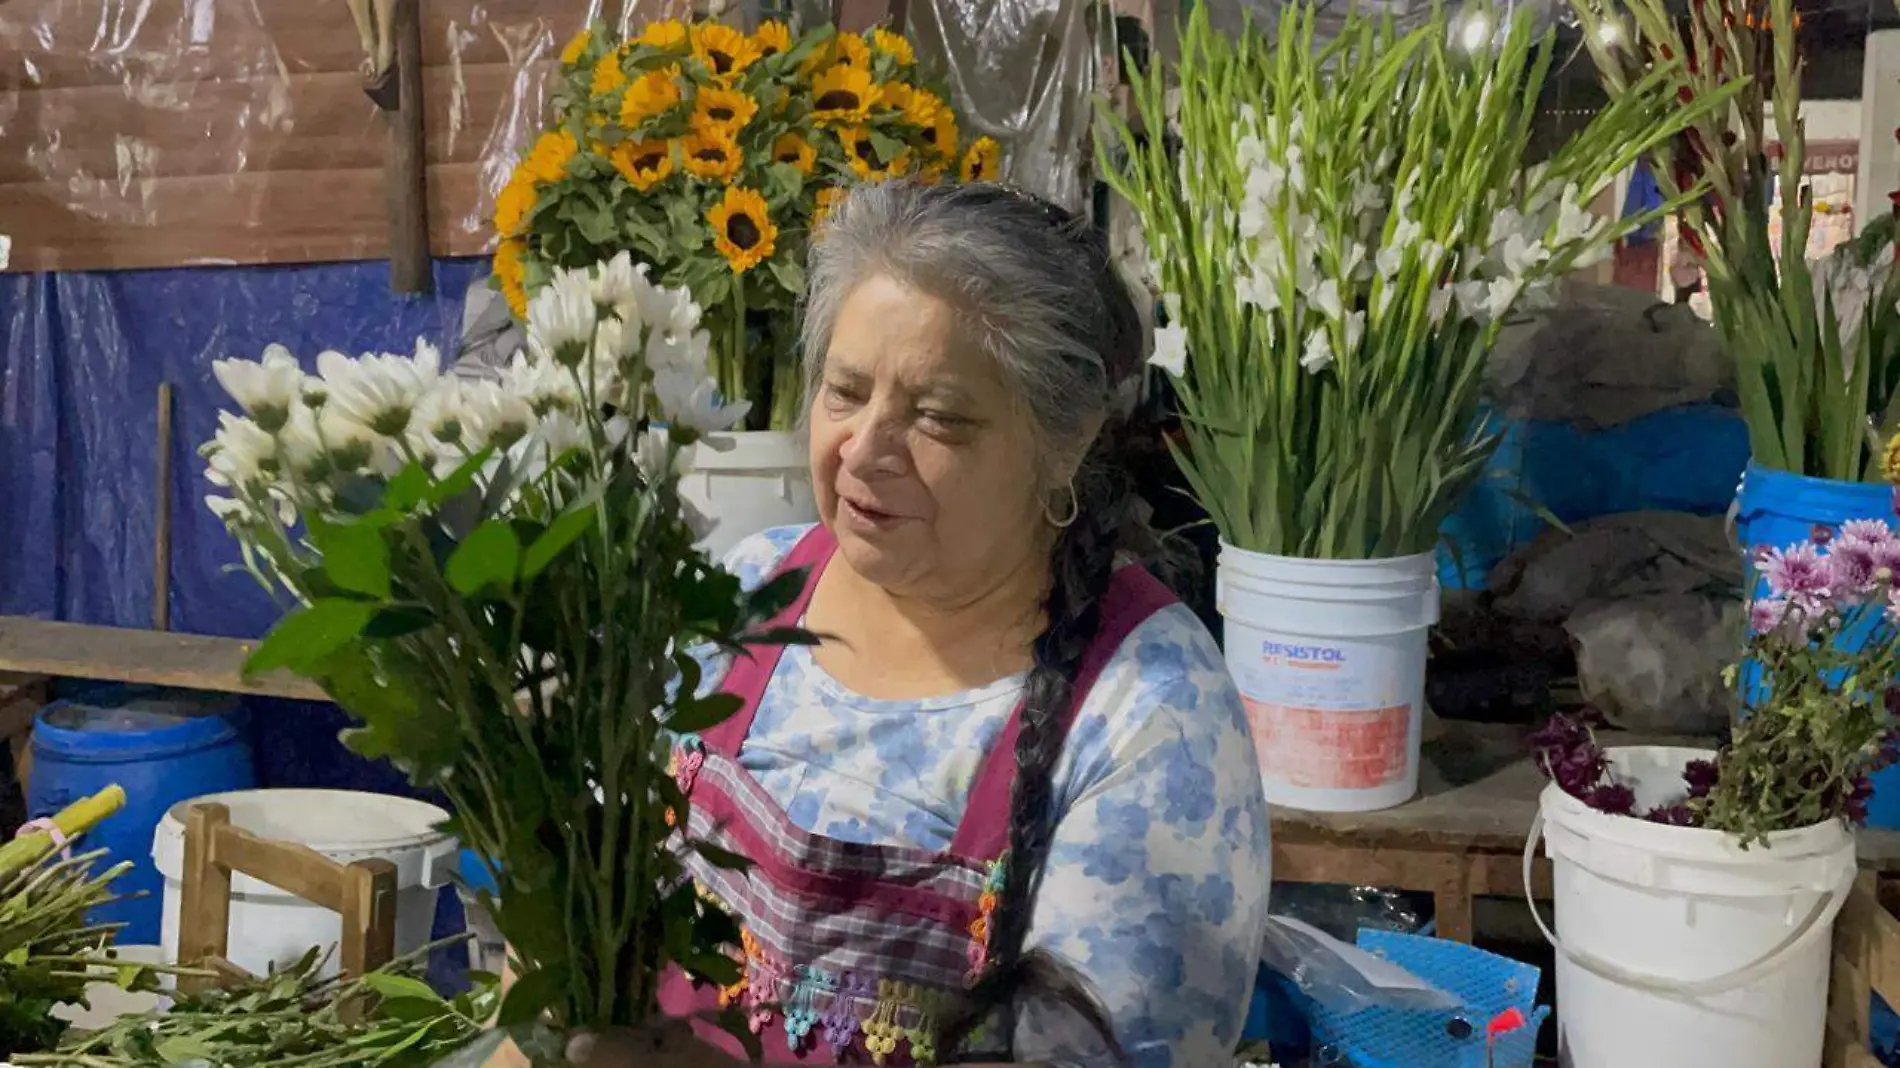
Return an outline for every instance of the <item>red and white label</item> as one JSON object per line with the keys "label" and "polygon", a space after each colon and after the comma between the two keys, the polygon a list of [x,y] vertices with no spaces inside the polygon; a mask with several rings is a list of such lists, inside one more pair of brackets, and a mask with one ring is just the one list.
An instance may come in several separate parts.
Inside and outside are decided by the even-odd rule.
{"label": "red and white label", "polygon": [[1375,789],[1398,781],[1406,772],[1409,761],[1410,704],[1351,711],[1298,707],[1243,698],[1263,771],[1269,779],[1300,789],[1349,790]]}

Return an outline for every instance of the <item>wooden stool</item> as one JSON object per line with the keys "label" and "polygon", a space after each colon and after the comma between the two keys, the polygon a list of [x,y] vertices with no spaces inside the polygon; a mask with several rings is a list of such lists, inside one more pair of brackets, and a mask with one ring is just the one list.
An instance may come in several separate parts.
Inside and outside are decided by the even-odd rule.
{"label": "wooden stool", "polygon": [[[239,872],[342,915],[340,966],[344,975],[359,976],[387,964],[394,958],[398,894],[396,867],[388,860],[374,859],[341,864],[303,845],[263,839],[231,824],[227,806],[208,802],[191,807],[187,813],[178,959],[183,964],[201,964],[232,979],[248,975],[227,959],[232,878]],[[193,994],[218,982],[206,977],[180,977],[179,988]]]}

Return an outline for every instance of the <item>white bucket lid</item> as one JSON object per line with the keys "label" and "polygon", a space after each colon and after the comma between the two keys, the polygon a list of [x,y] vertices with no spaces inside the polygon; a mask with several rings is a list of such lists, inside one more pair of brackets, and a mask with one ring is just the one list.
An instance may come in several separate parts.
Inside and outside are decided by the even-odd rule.
{"label": "white bucket lid", "polygon": [[[266,789],[214,794],[186,800],[171,807],[155,832],[152,857],[159,872],[170,881],[182,880],[186,813],[194,805],[213,801],[229,808],[232,824],[261,838],[299,843],[343,864],[366,859],[386,859],[396,866],[399,889],[437,888],[448,883],[460,845],[438,827],[450,818],[441,808],[417,800],[365,792],[305,789]],[[234,894],[273,894],[281,891],[241,875],[233,881]]]}
{"label": "white bucket lid", "polygon": [[684,458],[688,471],[747,471],[759,473],[805,475],[810,467],[807,439],[803,432],[758,431],[712,434],[689,450]]}

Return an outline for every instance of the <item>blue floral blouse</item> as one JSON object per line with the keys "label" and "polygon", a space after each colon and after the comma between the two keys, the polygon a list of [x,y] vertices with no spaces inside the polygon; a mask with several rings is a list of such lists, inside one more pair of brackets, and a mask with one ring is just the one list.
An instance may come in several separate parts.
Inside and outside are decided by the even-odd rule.
{"label": "blue floral blouse", "polygon": [[[1140,1068],[1196,1068],[1231,1065],[1250,997],[1268,908],[1270,831],[1256,758],[1240,700],[1214,639],[1187,608],[1175,605],[1147,620],[1127,638],[1084,703],[1054,774],[1059,824],[1032,921],[1030,944],[1055,952],[1079,969],[1108,1010],[1122,1044]],[[1016,675],[961,694],[923,700],[872,700],[849,691],[817,665],[806,648],[785,650],[741,753],[741,763],[805,830],[849,841],[939,849],[949,845],[980,762],[1020,700],[1024,679]],[[1069,1020],[1031,1005],[1020,1015],[1016,1054],[1024,1062],[1084,1066],[1109,1063],[1100,1048]],[[747,538],[724,561],[749,589],[764,581],[809,527],[783,527]],[[711,663],[705,685],[717,686],[725,665]]]}

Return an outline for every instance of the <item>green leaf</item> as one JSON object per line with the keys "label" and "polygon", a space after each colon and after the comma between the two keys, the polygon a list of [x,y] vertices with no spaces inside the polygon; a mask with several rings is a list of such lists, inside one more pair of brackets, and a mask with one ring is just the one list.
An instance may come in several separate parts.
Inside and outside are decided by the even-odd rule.
{"label": "green leaf", "polygon": [[379,640],[389,640],[406,636],[427,628],[437,622],[436,617],[424,607],[412,605],[393,605],[378,612],[363,630],[363,637]]}
{"label": "green leaf", "polygon": [[595,500],[591,497],[575,503],[548,525],[547,529],[530,544],[521,561],[521,577],[525,580],[534,578],[548,566],[570,545],[583,534],[600,522]]}
{"label": "green leaf", "polygon": [[738,982],[743,973],[739,964],[731,958],[717,953],[697,955],[681,961],[681,965],[691,976],[722,987],[730,986]]}
{"label": "green leaf", "polygon": [[802,294],[805,289],[805,273],[802,267],[789,256],[775,256],[766,263],[767,269],[776,283],[790,294]]}
{"label": "green leaf", "polygon": [[368,973],[362,977],[362,982],[380,997],[424,1000],[440,1004],[445,1004],[442,998],[426,983],[414,977],[379,971]]}
{"label": "green leaf", "polygon": [[506,522],[491,519],[482,523],[464,539],[447,560],[443,573],[451,586],[462,595],[471,595],[491,585],[509,587],[513,584],[521,558],[520,544],[511,526]]}
{"label": "green leaf", "polygon": [[738,712],[743,702],[738,696],[726,693],[714,693],[701,697],[688,699],[682,698],[664,722],[668,730],[681,734],[697,733],[721,723]]}
{"label": "green leaf", "polygon": [[503,1028],[511,1028],[538,1020],[559,999],[564,984],[559,973],[544,967],[528,971],[517,978],[505,996],[496,1023]]}
{"label": "green leaf", "polygon": [[376,606],[365,602],[341,599],[323,599],[283,617],[244,663],[244,674],[248,676],[279,668],[286,668],[298,674],[309,675],[326,657],[358,637],[376,613]]}
{"label": "green leaf", "polygon": [[323,558],[325,576],[340,589],[386,600],[391,593],[390,553],[381,530],[364,523],[332,524],[312,521],[310,534]]}
{"label": "green leaf", "polygon": [[383,501],[385,506],[399,512],[407,512],[423,501],[431,482],[430,471],[419,461],[410,461],[385,485]]}

